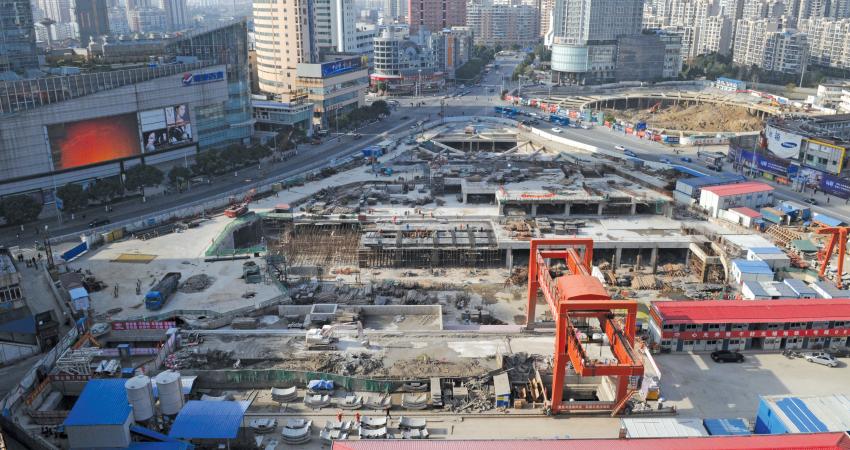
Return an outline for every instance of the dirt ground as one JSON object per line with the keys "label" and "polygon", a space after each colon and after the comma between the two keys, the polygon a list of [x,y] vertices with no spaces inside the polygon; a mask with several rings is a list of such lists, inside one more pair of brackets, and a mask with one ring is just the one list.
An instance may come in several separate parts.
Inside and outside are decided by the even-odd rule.
{"label": "dirt ground", "polygon": [[652,128],[692,131],[719,132],[743,132],[760,130],[763,125],[762,120],[749,114],[744,108],[733,106],[723,106],[712,104],[703,104],[689,107],[675,106],[660,109],[654,113],[650,113],[647,109],[619,111],[608,111],[620,119],[632,122],[645,121]]}

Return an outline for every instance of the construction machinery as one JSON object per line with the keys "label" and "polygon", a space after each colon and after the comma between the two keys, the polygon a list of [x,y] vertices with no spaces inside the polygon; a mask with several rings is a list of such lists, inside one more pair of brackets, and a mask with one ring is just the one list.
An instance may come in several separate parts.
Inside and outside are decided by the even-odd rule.
{"label": "construction machinery", "polygon": [[234,196],[230,200],[230,205],[224,212],[225,216],[232,218],[238,217],[243,215],[248,212],[248,206],[253,199],[254,195],[256,195],[256,189],[250,189],[239,203]]}
{"label": "construction machinery", "polygon": [[659,101],[649,108],[647,112],[650,113],[656,113],[660,108],[662,104],[663,103]]}
{"label": "construction machinery", "polygon": [[825,227],[816,229],[816,234],[826,235],[830,236],[827,245],[818,253],[819,271],[819,277],[824,280],[826,276],[826,271],[837,245],[837,265],[836,269],[835,282],[838,289],[843,289],[843,285],[844,263],[846,255],[846,247],[849,227]]}
{"label": "construction machinery", "polygon": [[336,344],[339,340],[337,333],[344,330],[356,330],[358,340],[363,341],[364,335],[362,325],[358,320],[357,322],[326,325],[321,328],[310,329],[306,331],[305,340],[307,350],[332,350],[336,349]]}
{"label": "construction machinery", "polygon": [[[634,350],[636,325],[637,303],[633,300],[613,300],[599,280],[592,275],[593,239],[568,238],[564,239],[531,239],[528,280],[527,317],[526,329],[533,329],[538,296],[540,290],[555,320],[555,349],[550,404],[548,410],[553,415],[568,411],[589,410],[619,412],[639,388],[645,370],[638,352]],[[594,402],[574,401],[564,402],[565,378],[568,361],[578,377],[611,377],[615,390],[613,402]],[[595,320],[607,340],[603,345],[609,347],[612,358],[594,359],[584,348],[582,333],[577,329]],[[553,279],[552,267],[558,262],[564,262],[568,272]],[[625,325],[617,318],[616,313],[624,313]]]}

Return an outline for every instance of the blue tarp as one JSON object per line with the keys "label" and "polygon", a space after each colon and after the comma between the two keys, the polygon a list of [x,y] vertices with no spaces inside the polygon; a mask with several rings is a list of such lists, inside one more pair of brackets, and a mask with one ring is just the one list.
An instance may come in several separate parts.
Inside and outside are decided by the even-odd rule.
{"label": "blue tarp", "polygon": [[207,401],[190,401],[181,409],[172,426],[168,437],[182,439],[233,439],[237,437],[244,415],[243,407],[238,402],[232,401],[211,402]]}
{"label": "blue tarp", "polygon": [[334,382],[331,380],[311,380],[308,384],[308,388],[312,390],[334,390]]}
{"label": "blue tarp", "polygon": [[748,435],[752,434],[745,419],[735,418],[737,419],[703,419],[703,425],[711,436],[723,435]]}
{"label": "blue tarp", "polygon": [[65,426],[114,425],[124,424],[131,412],[131,408],[128,402],[125,387],[125,379],[92,379],[87,383],[64,423]]}
{"label": "blue tarp", "polygon": [[82,243],[76,246],[62,254],[61,253],[61,257],[65,262],[70,262],[84,253],[88,250],[88,245],[86,242],[82,242]]}

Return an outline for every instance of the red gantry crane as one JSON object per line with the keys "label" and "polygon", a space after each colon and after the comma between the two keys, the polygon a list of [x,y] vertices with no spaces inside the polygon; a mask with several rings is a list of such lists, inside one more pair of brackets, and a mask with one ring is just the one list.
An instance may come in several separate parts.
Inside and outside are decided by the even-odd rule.
{"label": "red gantry crane", "polygon": [[[599,280],[592,275],[593,239],[568,238],[564,239],[532,239],[530,246],[528,302],[527,307],[527,328],[533,329],[538,291],[542,292],[555,320],[556,332],[553,376],[551,392],[551,414],[572,410],[595,409],[610,410],[615,414],[620,411],[632,394],[639,386],[644,370],[642,362],[634,349],[637,303],[633,300],[613,300]],[[571,362],[573,368],[578,375],[590,377],[606,376],[615,378],[616,394],[614,403],[604,408],[597,402],[590,408],[589,402],[563,402],[567,361]],[[608,338],[610,349],[616,361],[598,361],[588,356],[579,337],[574,321],[581,319],[595,318]],[[569,274],[552,279],[549,262],[565,261]],[[624,327],[615,317],[615,312],[625,312],[625,323]]]}
{"label": "red gantry crane", "polygon": [[850,227],[826,227],[817,229],[816,234],[831,235],[825,248],[818,253],[819,271],[819,277],[824,280],[826,271],[835,248],[838,246],[836,275],[835,280],[836,285],[839,289],[843,289],[843,284],[844,262],[846,254],[846,246],[848,238],[848,231]]}

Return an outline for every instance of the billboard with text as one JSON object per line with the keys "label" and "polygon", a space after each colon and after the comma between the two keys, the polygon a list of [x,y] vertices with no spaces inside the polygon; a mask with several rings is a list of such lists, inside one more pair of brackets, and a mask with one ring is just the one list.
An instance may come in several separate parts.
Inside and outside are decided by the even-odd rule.
{"label": "billboard with text", "polygon": [[90,165],[135,156],[140,154],[138,127],[138,121],[135,113],[118,115],[49,125],[46,127],[54,170],[59,170]]}
{"label": "billboard with text", "polygon": [[166,149],[190,143],[193,139],[193,132],[187,104],[173,106],[140,112],[140,116],[142,136],[142,147],[145,153]]}

